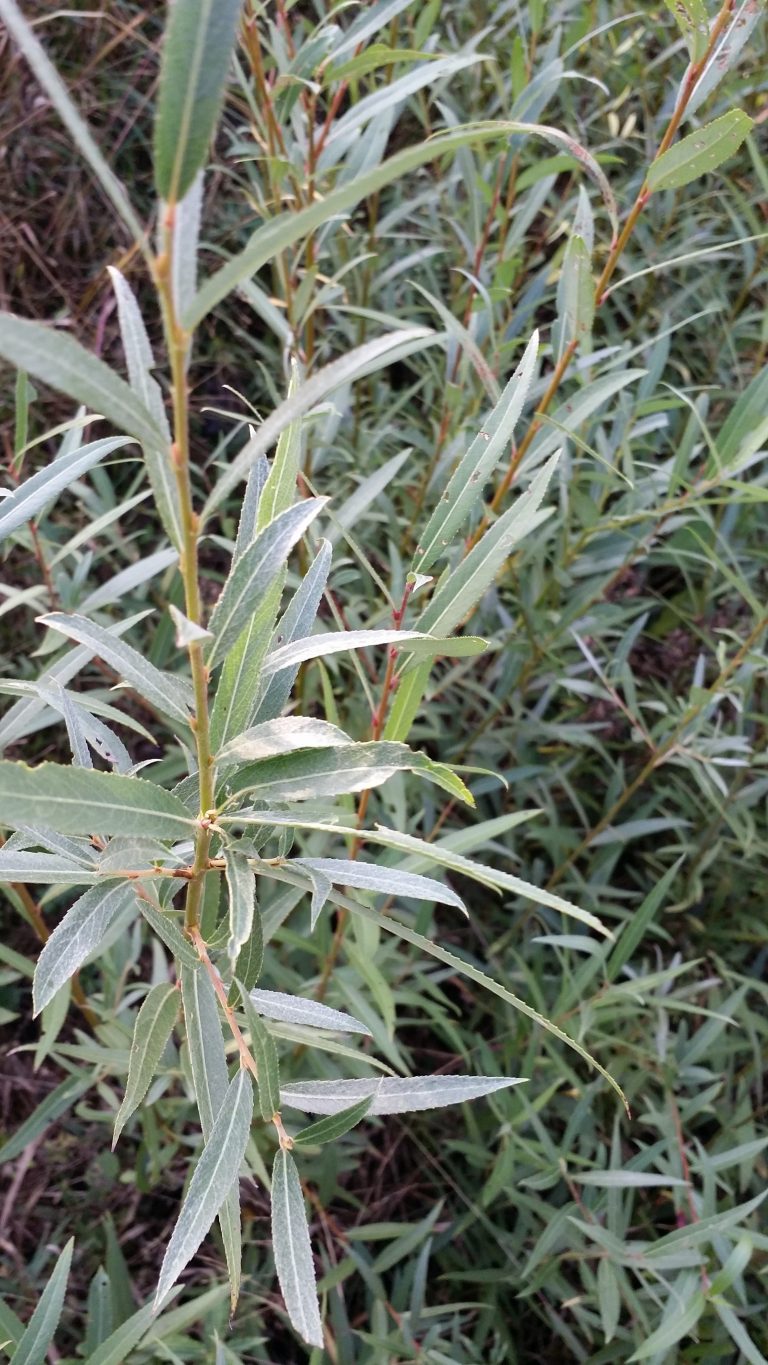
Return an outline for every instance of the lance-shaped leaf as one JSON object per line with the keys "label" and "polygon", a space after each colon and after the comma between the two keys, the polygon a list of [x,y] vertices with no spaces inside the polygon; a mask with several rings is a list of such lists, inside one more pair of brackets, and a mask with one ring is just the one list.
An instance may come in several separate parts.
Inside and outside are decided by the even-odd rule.
{"label": "lance-shaped leaf", "polygon": [[310,932],[313,932],[320,916],[333,891],[333,885],[329,878],[316,869],[309,866],[306,870],[312,885],[310,913]]}
{"label": "lance-shaped leaf", "polygon": [[262,801],[288,801],[351,793],[381,784],[399,770],[411,770],[433,779],[441,786],[445,768],[434,763],[426,756],[398,743],[369,742],[330,749],[301,751],[247,765],[232,778],[231,786],[239,792],[253,792]]}
{"label": "lance-shaped leaf", "polygon": [[453,890],[432,878],[386,866],[358,860],[326,858],[300,858],[286,864],[314,870],[328,878],[333,884],[354,887],[390,896],[420,899],[455,906],[467,914],[464,902]]}
{"label": "lance-shaped leaf", "polygon": [[135,890],[131,883],[117,881],[106,881],[103,885],[90,888],[68,911],[46,942],[39,957],[33,981],[34,1015],[38,1014],[98,946],[115,921],[135,903]]}
{"label": "lance-shaped leaf", "polygon": [[517,368],[493,410],[484,423],[483,428],[470,445],[451,478],[419,541],[412,567],[414,572],[427,573],[434,562],[451,546],[455,534],[465,523],[473,508],[481,503],[485,484],[512,438],[518,420],[525,404],[536,367],[538,348],[538,331],[534,333]]}
{"label": "lance-shaped leaf", "polygon": [[114,174],[72,101],[65,84],[26,20],[14,0],[0,0],[0,14],[19,45],[31,67],[70,134],[75,144],[87,162],[135,241],[142,245],[144,230],[132,208],[123,186]]}
{"label": "lance-shaped leaf", "polygon": [[559,351],[560,357],[569,343],[578,343],[588,347],[591,336],[594,318],[594,296],[595,288],[591,266],[591,254],[583,237],[574,231],[569,240],[564,254],[561,274],[558,286],[557,299],[559,330]]}
{"label": "lance-shaped leaf", "polygon": [[27,1327],[13,1354],[13,1359],[21,1365],[43,1365],[60,1319],[65,1296],[75,1238],[71,1238],[63,1249]]}
{"label": "lance-shaped leaf", "polygon": [[188,940],[184,938],[176,920],[170,913],[162,910],[152,897],[152,893],[146,890],[136,899],[140,911],[156,935],[167,947],[179,964],[185,964],[193,969],[199,966],[199,959]]}
{"label": "lance-shaped leaf", "polygon": [[350,736],[336,726],[324,721],[308,717],[289,716],[263,722],[231,740],[218,753],[216,759],[218,766],[229,764],[256,761],[283,753],[312,748],[334,748],[348,745],[353,742]]}
{"label": "lance-shaped leaf", "polygon": [[255,231],[247,245],[212,276],[201,288],[190,311],[183,320],[186,327],[192,328],[243,279],[251,277],[275,256],[389,184],[426,164],[472,143],[482,144],[507,138],[514,135],[539,136],[574,155],[599,186],[615,229],[616,223],[615,200],[604,173],[589,152],[566,134],[552,127],[517,121],[498,121],[457,128],[411,147],[348,181],[319,201],[300,211],[281,214]]}
{"label": "lance-shaped leaf", "polygon": [[88,647],[119,673],[122,678],[152,705],[188,725],[193,698],[190,686],[186,680],[158,669],[141,653],[103,628],[81,616],[54,612],[38,618],[44,625]]}
{"label": "lance-shaped leaf", "polygon": [[227,944],[227,954],[233,967],[243,946],[250,938],[253,924],[256,887],[255,876],[246,857],[235,849],[226,849],[224,855],[226,880],[229,897],[229,936]]}
{"label": "lance-shaped leaf", "polygon": [[315,1000],[280,992],[258,989],[250,990],[250,999],[259,1014],[272,1020],[335,1031],[360,1033],[371,1036],[368,1027],[349,1014],[329,1007]]}
{"label": "lance-shaped leaf", "polygon": [[148,834],[163,839],[183,839],[192,837],[195,825],[181,801],[172,794],[144,779],[92,770],[77,769],[46,762],[32,769],[24,764],[2,760],[0,764],[0,824],[14,828],[39,823],[65,834],[80,834],[85,830],[96,830],[104,834]]}
{"label": "lance-shaped leaf", "polygon": [[125,381],[71,337],[42,324],[18,318],[8,313],[0,313],[0,354],[12,364],[106,418],[120,431],[135,437],[143,444],[162,444],[163,434],[156,422]]}
{"label": "lance-shaped leaf", "polygon": [[343,651],[386,645],[404,645],[409,641],[417,641],[424,638],[419,632],[384,629],[329,632],[308,637],[280,647],[267,656],[262,667],[262,675],[268,677],[286,668],[297,666],[302,662],[318,657],[322,658]]}
{"label": "lance-shaped leaf", "polygon": [[709,22],[705,0],[665,0],[666,7],[672,12],[685,39],[691,61],[695,63],[700,61],[707,48],[709,33]]}
{"label": "lance-shaped leaf", "polygon": [[[332,553],[329,541],[323,540],[316,556],[287,607],[278,625],[272,643],[275,648],[281,643],[286,644],[308,635],[316,616],[329,573]],[[269,678],[259,693],[252,720],[262,722],[277,717],[285,706],[297,674],[299,664],[284,669]]]}
{"label": "lance-shaped leaf", "polygon": [[281,1087],[281,1097],[284,1104],[310,1113],[335,1114],[364,1099],[370,1098],[370,1115],[400,1114],[446,1106],[471,1100],[523,1083],[525,1078],[473,1076],[430,1075],[410,1078],[391,1077],[324,1081],[293,1082]]}
{"label": "lance-shaped leaf", "polygon": [[654,161],[648,171],[647,185],[650,192],[679,188],[716,169],[737,151],[753,127],[753,122],[746,113],[739,109],[733,109],[707,125],[691,133],[670,148]]}
{"label": "lance-shaped leaf", "polygon": [[326,503],[327,498],[314,498],[300,502],[278,516],[257,538],[234,565],[212,614],[208,627],[215,638],[208,656],[208,667],[213,667],[235,643],[254,612],[255,607],[281,572],[290,552]]}
{"label": "lance-shaped leaf", "polygon": [[203,508],[202,517],[205,521],[248,474],[252,465],[274,445],[283,431],[330,396],[333,392],[362,377],[440,340],[439,334],[425,328],[408,328],[385,334],[349,351],[341,358],[325,366],[307,379],[295,393],[283,401],[266,419],[220,477]]}
{"label": "lance-shaped leaf", "polygon": [[717,87],[728,72],[732,70],[743,48],[749,41],[756,26],[765,16],[765,0],[743,0],[732,12],[729,22],[711,54],[687,104],[684,118],[691,118]]}
{"label": "lance-shaped leaf", "polygon": [[155,1297],[155,1306],[158,1307],[202,1242],[238,1177],[248,1140],[253,1112],[253,1094],[250,1075],[240,1068],[229,1086],[207,1142],[192,1176],[183,1205],[164,1258]]}
{"label": "lance-shaped leaf", "polygon": [[[255,985],[261,974],[264,957],[264,933],[262,919],[258,903],[255,899],[250,935],[242,946],[234,966],[234,976],[249,989]],[[230,1004],[233,999],[230,995]]]}
{"label": "lance-shaped leaf", "polygon": [[242,0],[184,0],[173,6],[163,44],[159,90],[154,135],[154,157],[155,183],[158,195],[166,201],[176,202],[186,194],[207,157],[208,149],[222,106],[227,75],[242,7]]}
{"label": "lance-shaped leaf", "polygon": [[32,519],[63,491],[113,451],[128,444],[125,438],[117,437],[97,441],[60,456],[49,465],[41,469],[7,495],[0,498],[0,542],[20,526]]}
{"label": "lance-shaped leaf", "polygon": [[97,869],[89,869],[56,855],[11,849],[6,846],[0,849],[0,882],[7,883],[20,882],[43,885],[87,885],[99,881],[101,877]]}
{"label": "lance-shaped leaf", "polygon": [[[195,177],[189,189],[175,206],[171,231],[171,288],[177,316],[192,305],[197,286],[197,258],[204,185],[204,174],[201,170]],[[164,220],[166,207],[163,203],[160,215],[160,222]]]}
{"label": "lance-shaped leaf", "polygon": [[[278,515],[293,505],[297,495],[297,482],[301,465],[301,437],[302,425],[300,417],[284,429],[279,438],[274,459],[267,478],[259,504],[257,516],[257,530],[261,531]],[[291,400],[300,387],[301,377],[297,363],[293,360],[287,398]]]}
{"label": "lance-shaped leaf", "polygon": [[[215,991],[207,973],[198,965],[194,967],[183,966],[181,973],[182,1000],[189,1055],[196,1100],[205,1143],[210,1140],[216,1116],[221,1110],[227,1090],[228,1082],[226,1055]],[[233,1309],[239,1296],[241,1273],[241,1235],[239,1190],[236,1180],[218,1213],[230,1279],[230,1301]]]}
{"label": "lance-shaped leaf", "polygon": [[129,1068],[125,1094],[115,1120],[112,1145],[113,1149],[127,1120],[142,1101],[154,1077],[161,1058],[170,1037],[178,1013],[179,997],[176,987],[168,983],[159,983],[148,993],[137,1015],[129,1061]]}
{"label": "lance-shaped leaf", "polygon": [[263,1023],[243,983],[237,982],[251,1041],[251,1051],[257,1067],[258,1079],[257,1086],[261,1116],[268,1123],[280,1110],[280,1088],[278,1056],[273,1038]]}
{"label": "lance-shaped leaf", "polygon": [[276,1153],[272,1177],[272,1239],[277,1275],[289,1317],[296,1330],[307,1343],[322,1348],[323,1337],[317,1297],[315,1274],[304,1202],[297,1170],[294,1161],[288,1152],[281,1148]]}
{"label": "lance-shaped leaf", "polygon": [[336,1140],[357,1125],[370,1111],[372,1096],[365,1096],[355,1103],[333,1115],[329,1115],[314,1122],[293,1137],[294,1147],[318,1145]]}
{"label": "lance-shaped leaf", "polygon": [[184,544],[176,482],[170,459],[171,436],[162,392],[153,374],[155,359],[138,304],[128,283],[117,268],[109,266],[108,270],[117,302],[119,327],[128,371],[130,387],[152,417],[163,437],[163,441],[143,444],[144,457],[157,509],[167,533],[178,550]]}
{"label": "lance-shaped leaf", "polygon": [[145,1337],[152,1325],[155,1314],[154,1307],[150,1302],[133,1314],[107,1337],[85,1361],[85,1365],[124,1365],[134,1347]]}
{"label": "lance-shaped leaf", "polygon": [[47,1095],[30,1116],[0,1147],[0,1165],[16,1159],[20,1154],[78,1101],[95,1082],[95,1075],[91,1073],[83,1075],[80,1071],[66,1078],[63,1082]]}

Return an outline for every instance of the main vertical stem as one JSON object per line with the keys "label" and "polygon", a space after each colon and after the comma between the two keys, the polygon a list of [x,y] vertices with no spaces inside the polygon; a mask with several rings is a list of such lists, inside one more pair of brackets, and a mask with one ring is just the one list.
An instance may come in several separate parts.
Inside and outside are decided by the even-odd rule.
{"label": "main vertical stem", "polygon": [[[186,616],[193,624],[202,625],[202,609],[198,571],[199,520],[193,506],[190,467],[189,419],[187,369],[192,337],[180,324],[172,289],[175,205],[167,206],[163,225],[162,252],[155,261],[154,275],[161,306],[171,374],[173,406],[173,440],[170,457],[178,494],[182,536],[180,551],[180,569],[184,587]],[[201,822],[196,832],[192,880],[188,882],[185,910],[185,926],[188,931],[197,929],[203,885],[203,874],[207,868],[211,839],[211,832],[202,822],[215,804],[215,767],[211,748],[208,688],[209,678],[200,641],[190,641],[188,649],[195,703],[195,715],[192,722],[198,767]]]}

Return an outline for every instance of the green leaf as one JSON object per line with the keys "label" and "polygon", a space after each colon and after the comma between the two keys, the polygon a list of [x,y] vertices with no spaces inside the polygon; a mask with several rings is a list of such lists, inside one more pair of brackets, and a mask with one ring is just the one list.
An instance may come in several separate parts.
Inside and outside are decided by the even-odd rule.
{"label": "green leaf", "polygon": [[90,353],[73,338],[42,324],[18,318],[8,313],[0,313],[0,355],[12,364],[84,405],[91,411],[102,415],[120,431],[137,438],[142,444],[163,445],[163,432],[126,382],[117,375],[102,361]]}
{"label": "green leaf", "polygon": [[204,185],[204,174],[201,170],[195,178],[186,194],[176,204],[171,231],[172,249],[171,272],[171,286],[175,309],[179,316],[192,305],[197,286],[197,258]]}
{"label": "green leaf", "polygon": [[13,1360],[19,1365],[44,1365],[49,1347],[53,1339],[61,1315],[68,1279],[75,1238],[71,1238],[63,1249],[23,1335],[13,1354]]}
{"label": "green leaf", "polygon": [[685,39],[691,61],[698,64],[706,51],[709,35],[709,20],[704,0],[665,0],[666,6],[674,16]]}
{"label": "green leaf", "polygon": [[186,680],[158,669],[141,653],[103,628],[78,615],[71,615],[55,612],[38,618],[42,624],[86,646],[111,666],[142,696],[152,705],[188,726],[193,702],[192,689]]}
{"label": "green leaf", "polygon": [[235,963],[234,972],[235,978],[243,982],[248,989],[254,986],[260,977],[263,965],[264,953],[264,934],[261,914],[256,900],[255,903],[251,931],[248,939],[242,947]]}
{"label": "green leaf", "polygon": [[[368,742],[331,749],[301,751],[247,765],[231,779],[231,787],[240,794],[252,792],[261,801],[291,801],[351,793],[380,785],[399,770],[416,771],[439,782],[443,774],[443,765],[434,764],[427,756],[396,743]],[[239,818],[225,812],[222,822]]]}
{"label": "green leaf", "polygon": [[377,630],[357,630],[321,633],[283,645],[267,655],[262,668],[262,676],[269,677],[285,668],[297,666],[301,663],[318,657],[323,658],[339,652],[385,645],[405,645],[410,641],[418,641],[424,638],[418,631]]}
{"label": "green leaf", "polygon": [[525,1082],[525,1078],[441,1075],[429,1075],[409,1078],[393,1077],[296,1082],[282,1086],[281,1095],[284,1104],[311,1113],[334,1114],[365,1098],[370,1099],[370,1116],[402,1114],[463,1103]]}
{"label": "green leaf", "polygon": [[103,834],[146,834],[167,839],[190,839],[194,830],[194,822],[178,798],[145,779],[97,771],[70,768],[52,763],[44,763],[32,769],[24,764],[2,760],[0,764],[0,824],[14,828],[42,823],[64,834],[82,834],[84,830],[96,830]]}
{"label": "green leaf", "polygon": [[324,1343],[317,1299],[315,1274],[304,1202],[297,1170],[294,1161],[288,1152],[281,1148],[276,1152],[272,1177],[272,1237],[276,1271],[290,1321],[296,1330],[307,1343],[322,1348]]}
{"label": "green leaf", "polygon": [[34,518],[63,491],[112,452],[130,443],[121,437],[99,440],[62,455],[21,484],[17,486],[6,496],[0,496],[0,543],[17,528]]}
{"label": "green leaf", "polygon": [[155,359],[138,304],[128,283],[116,267],[107,266],[117,302],[120,333],[128,370],[130,386],[142,405],[150,414],[164,438],[161,442],[143,444],[143,452],[156,506],[166,531],[173,545],[179,550],[183,543],[183,532],[178,504],[178,495],[175,477],[169,456],[171,437],[162,391],[153,374]]}
{"label": "green leaf", "polygon": [[247,1072],[240,1068],[229,1086],[207,1142],[190,1181],[186,1196],[164,1258],[154,1301],[157,1309],[197,1250],[232,1188],[236,1185],[248,1140],[253,1112],[253,1097],[251,1081]]}
{"label": "green leaf", "polygon": [[371,863],[359,860],[324,858],[301,858],[292,860],[288,865],[312,869],[321,873],[333,884],[358,888],[390,896],[420,899],[454,906],[467,913],[464,902],[452,889],[434,879],[413,873],[404,872],[390,866]]}
{"label": "green leaf", "polygon": [[645,1360],[652,1356],[665,1354],[679,1341],[692,1332],[707,1306],[707,1301],[703,1292],[693,1286],[690,1295],[678,1295],[670,1296],[673,1308],[659,1328],[650,1334],[638,1351],[628,1358],[630,1362]]}
{"label": "green leaf", "polygon": [[428,328],[412,328],[387,333],[347,352],[344,356],[319,370],[303,383],[294,395],[288,397],[274,409],[222,474],[204,505],[202,519],[208,519],[241,481],[246,478],[252,465],[274,445],[284,430],[330,396],[333,392],[399,358],[438,342],[440,337]]}
{"label": "green leaf", "polygon": [[35,884],[68,885],[80,885],[98,882],[102,877],[96,869],[89,869],[56,855],[10,849],[6,846],[0,849],[0,881],[5,883],[20,882]]}
{"label": "green leaf", "polygon": [[753,120],[741,110],[733,109],[702,128],[692,132],[654,161],[648,171],[647,186],[651,193],[683,187],[703,175],[716,169],[737,151],[753,127]]}
{"label": "green leaf", "polygon": [[294,1023],[304,1027],[314,1027],[332,1031],[355,1032],[371,1036],[368,1027],[349,1014],[329,1007],[318,1001],[281,992],[252,989],[249,994],[250,1001],[259,1014],[276,1021]]}
{"label": "green leaf", "polygon": [[274,1041],[259,1016],[246,987],[238,981],[238,985],[251,1042],[251,1051],[257,1066],[259,1103],[262,1118],[269,1123],[280,1110],[280,1085],[278,1057]]}
{"label": "green leaf", "polygon": [[184,937],[172,913],[162,910],[145,888],[143,894],[137,897],[139,910],[155,933],[170,951],[179,963],[195,968],[199,966],[199,958],[189,942]]}
{"label": "green leaf", "polygon": [[474,507],[482,504],[484,486],[512,438],[516,424],[523,410],[535,371],[538,352],[538,332],[534,332],[519,364],[496,405],[459,463],[422,535],[412,563],[413,572],[426,573],[434,562],[446,553],[457,531],[463,526]]}
{"label": "green leaf", "polygon": [[52,1124],[72,1107],[76,1102],[94,1083],[94,1077],[78,1072],[69,1076],[46,1097],[30,1116],[0,1148],[0,1165],[17,1157]]}
{"label": "green leaf", "polygon": [[326,503],[327,498],[313,498],[298,503],[276,517],[248,548],[233,567],[211,616],[209,628],[215,638],[208,655],[208,667],[214,667],[235,643],[254,612],[254,606],[267,592],[282,570],[290,552]]}
{"label": "green leaf", "polygon": [[24,1325],[15,1313],[0,1296],[0,1342],[17,1346],[24,1332]]}
{"label": "green leaf", "polygon": [[[256,761],[288,752],[311,748],[331,748],[342,747],[353,742],[345,732],[327,722],[309,717],[289,716],[263,722],[231,740],[216,755],[217,766]],[[0,865],[3,859],[0,851]]]}
{"label": "green leaf", "polygon": [[[183,966],[181,972],[182,999],[191,1070],[204,1141],[209,1142],[216,1116],[221,1110],[227,1090],[228,1082],[226,1054],[215,991],[207,973],[199,964],[194,968]],[[241,1235],[239,1190],[236,1182],[226,1197],[218,1215],[227,1261],[230,1283],[230,1301],[233,1311],[239,1296],[241,1276]]]}
{"label": "green leaf", "polygon": [[[278,625],[276,635],[286,644],[308,635],[316,616],[329,574],[332,554],[330,542],[323,540],[316,556],[287,607]],[[288,699],[299,665],[282,670],[269,678],[258,695],[252,721],[264,721],[274,719],[279,715]]]}
{"label": "green leaf", "polygon": [[254,914],[256,890],[255,876],[245,856],[235,849],[226,849],[224,853],[225,873],[229,896],[229,936],[227,946],[227,953],[233,968],[241,949],[251,937]]}
{"label": "green leaf", "polygon": [[591,265],[591,255],[584,238],[573,232],[569,240],[564,254],[557,298],[560,329],[560,354],[570,342],[577,342],[588,348],[590,342],[594,319],[594,303],[595,288]]}
{"label": "green leaf", "polygon": [[411,147],[349,181],[307,208],[279,215],[255,231],[247,245],[211,277],[199,291],[193,307],[183,320],[188,330],[196,327],[205,315],[234,289],[241,279],[249,278],[276,256],[334,218],[338,217],[381,189],[431,161],[473,143],[482,144],[517,135],[540,136],[576,154],[579,162],[599,184],[615,227],[616,219],[615,201],[603,172],[587,151],[566,134],[548,126],[522,122],[500,121],[495,123],[479,123],[451,130]]}
{"label": "green leaf", "polygon": [[733,69],[741,52],[750,39],[755,28],[765,17],[765,0],[742,0],[741,4],[732,10],[730,21],[711,54],[704,70],[695,85],[685,111],[685,117],[690,118],[709,97],[729,71]]}
{"label": "green leaf", "polygon": [[184,197],[207,157],[208,149],[222,106],[230,60],[235,43],[243,0],[182,0],[173,6],[163,44],[159,88],[154,135],[154,168],[157,193],[165,201],[174,203]]}
{"label": "green leaf", "polygon": [[372,1096],[365,1096],[347,1108],[326,1116],[311,1124],[293,1137],[294,1146],[320,1145],[337,1139],[356,1126],[370,1110]]}
{"label": "green leaf", "polygon": [[179,1008],[179,997],[176,987],[168,983],[159,983],[148,993],[137,1015],[129,1061],[129,1068],[125,1094],[115,1119],[112,1145],[113,1149],[127,1120],[142,1101],[154,1077],[162,1055],[172,1032]]}
{"label": "green leaf", "polygon": [[[280,435],[274,459],[259,501],[256,522],[256,531],[262,531],[279,514],[288,510],[297,500],[297,481],[301,466],[301,420],[297,419],[284,428]],[[287,398],[288,402],[294,397],[301,384],[301,379],[298,364],[293,360]]]}
{"label": "green leaf", "polygon": [[149,1303],[133,1314],[123,1323],[86,1358],[85,1365],[124,1365],[129,1353],[141,1340],[152,1325],[155,1314],[154,1305]]}
{"label": "green leaf", "polygon": [[110,1281],[109,1276],[102,1266],[99,1266],[90,1283],[88,1295],[87,1316],[87,1329],[83,1349],[89,1354],[111,1335],[113,1324],[113,1310]]}
{"label": "green leaf", "polygon": [[143,247],[144,230],[129,201],[124,188],[112,171],[71,99],[66,87],[14,0],[0,0],[0,14],[7,25],[80,152],[86,160],[116,211],[128,228],[131,237]]}
{"label": "green leaf", "polygon": [[80,967],[89,955],[96,950],[112,925],[135,903],[135,891],[131,882],[105,881],[103,885],[92,887],[71,907],[52,933],[42,949],[35,972],[33,983],[34,1016],[38,1015],[60,988]]}

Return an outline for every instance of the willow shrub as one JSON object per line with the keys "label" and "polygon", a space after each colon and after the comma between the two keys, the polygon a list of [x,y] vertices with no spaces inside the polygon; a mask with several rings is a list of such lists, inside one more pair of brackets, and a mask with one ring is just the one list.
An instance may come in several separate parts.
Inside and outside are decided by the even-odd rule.
{"label": "willow shrub", "polygon": [[[300,1171],[302,1150],[335,1141],[361,1122],[496,1094],[526,1078],[503,1075],[400,1075],[370,1052],[371,1022],[329,1005],[345,932],[351,924],[362,951],[390,933],[497,996],[595,1066],[621,1099],[621,1090],[584,1046],[471,962],[424,935],[390,901],[427,902],[466,911],[450,874],[545,905],[605,942],[614,938],[599,917],[554,893],[469,858],[445,840],[428,841],[368,818],[369,794],[400,773],[412,804],[425,783],[472,807],[473,795],[460,771],[407,744],[436,659],[482,654],[486,642],[461,630],[516,548],[552,516],[550,485],[562,453],[534,441],[576,354],[589,351],[595,316],[649,197],[690,184],[736,152],[753,125],[739,108],[677,136],[741,50],[733,35],[754,28],[760,7],[725,5],[711,21],[700,3],[671,5],[690,56],[670,118],[632,207],[620,222],[613,191],[597,158],[560,128],[520,118],[449,127],[385,159],[375,119],[436,75],[434,60],[413,61],[400,88],[353,101],[313,146],[313,170],[336,183],[260,224],[242,249],[199,285],[197,259],[204,170],[242,21],[240,0],[176,0],[165,37],[153,135],[156,235],[151,238],[14,0],[0,0],[0,13],[140,253],[155,292],[151,319],[119,269],[110,269],[128,380],[60,330],[5,313],[0,318],[0,353],[18,367],[17,404],[23,410],[28,375],[78,403],[53,459],[7,491],[0,507],[1,537],[26,545],[58,496],[109,463],[141,461],[164,542],[152,564],[165,572],[167,618],[156,628],[176,646],[170,666],[153,662],[152,623],[142,624],[142,650],[128,641],[146,614],[106,619],[98,590],[75,611],[51,610],[39,617],[44,667],[35,680],[1,684],[16,701],[2,720],[5,745],[60,722],[71,750],[71,763],[0,762],[0,823],[11,832],[0,852],[0,875],[20,909],[46,936],[33,980],[34,1011],[55,1040],[71,999],[104,1042],[110,1001],[84,993],[78,970],[141,925],[154,937],[154,977],[133,995],[136,1008],[127,1077],[115,1066],[114,1141],[169,1084],[189,1087],[199,1113],[200,1145],[159,1271],[155,1299],[116,1327],[88,1359],[123,1359],[178,1291],[178,1279],[218,1219],[234,1313],[241,1285],[240,1177],[270,1180],[274,1264],[290,1322],[306,1344],[325,1344]],[[263,312],[271,306],[252,278],[295,246],[334,236],[355,207],[419,169],[472,148],[517,146],[525,136],[567,155],[596,191],[612,240],[600,272],[594,266],[596,229],[591,198],[583,187],[563,256],[548,382],[522,434],[519,426],[542,362],[537,333],[526,342],[515,371],[443,484],[425,483],[426,509],[398,594],[388,592],[392,627],[314,629],[326,595],[332,548],[320,528],[335,526],[333,500],[309,492],[303,449],[308,425],[333,394],[397,362],[452,340],[462,329],[448,316],[442,333],[423,327],[389,327],[308,376],[309,308],[300,339],[288,328],[285,396],[235,454],[228,450],[202,500],[190,435],[190,373],[198,328],[234,292],[248,286]],[[301,666],[343,651],[364,651],[383,666],[370,739],[361,740],[338,725],[329,694],[327,719],[302,713]],[[294,993],[259,986],[270,933],[308,899],[310,935],[321,916],[335,915],[334,937],[317,979]],[[405,6],[381,5],[348,24],[320,23],[312,60],[346,86],[384,59],[365,45]],[[67,1244],[26,1330],[8,1316],[16,1361],[42,1361],[59,1319],[72,1251]],[[95,659],[132,694],[143,719],[70,682]],[[74,1064],[37,1128],[112,1073],[105,1052],[91,1070]],[[71,903],[49,938],[28,886],[66,889]],[[228,559],[217,601],[207,610],[201,573],[210,550]],[[312,1047],[338,1058],[332,1077],[301,1076]],[[149,740],[162,758],[135,762],[125,728]],[[166,370],[160,383],[150,338],[161,320]],[[472,54],[438,59],[443,77],[474,63]],[[9,1161],[30,1138],[27,1124],[1,1151]],[[94,420],[106,421],[117,434],[85,441]],[[249,7],[242,43],[253,60],[254,18]],[[322,857],[300,851],[307,834],[322,838]],[[225,512],[239,505],[236,534],[227,536]],[[290,82],[279,115],[290,125]],[[278,179],[292,165],[275,154]],[[295,82],[310,79],[296,56]],[[295,1113],[320,1116],[302,1128]],[[105,518],[87,532],[107,534]]]}

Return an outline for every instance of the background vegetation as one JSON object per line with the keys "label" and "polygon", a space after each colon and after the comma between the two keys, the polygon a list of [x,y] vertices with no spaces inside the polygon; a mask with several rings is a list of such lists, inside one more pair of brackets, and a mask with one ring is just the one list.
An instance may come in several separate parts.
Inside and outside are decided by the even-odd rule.
{"label": "background vegetation", "polygon": [[[520,544],[467,627],[491,643],[484,654],[437,662],[411,742],[461,769],[477,811],[398,774],[377,796],[377,817],[565,895],[621,933],[607,944],[555,910],[453,878],[472,911],[465,925],[451,908],[418,905],[407,922],[491,974],[589,1049],[628,1094],[631,1119],[601,1078],[510,1006],[394,939],[348,931],[341,948],[328,914],[309,939],[307,904],[276,893],[262,907],[269,932],[266,979],[275,990],[315,989],[339,954],[327,1001],[366,1020],[380,1056],[397,1072],[465,1071],[529,1077],[528,1084],[446,1113],[372,1121],[304,1158],[328,1337],[313,1359],[339,1362],[762,1361],[768,1352],[766,1270],[766,766],[765,690],[768,319],[765,24],[750,3],[736,6],[747,38],[691,125],[741,106],[757,123],[739,151],[714,173],[647,200],[584,344],[530,443],[521,478],[564,445],[549,497],[553,513]],[[303,490],[332,495],[334,567],[320,622],[328,629],[391,625],[420,527],[538,327],[542,354],[518,441],[563,352],[563,260],[577,214],[600,273],[612,244],[608,212],[573,148],[516,136],[501,145],[469,146],[375,194],[337,226],[288,249],[203,323],[192,373],[195,485],[204,495],[258,416],[283,400],[293,353],[309,375],[382,332],[415,324],[439,334],[402,347],[303,423]],[[203,273],[240,248],[259,221],[328,193],[355,118],[365,127],[360,158],[393,153],[444,127],[493,118],[549,123],[589,147],[612,184],[624,222],[671,116],[688,57],[670,8],[597,1],[396,4],[330,9],[318,3],[250,5],[204,195]],[[151,1295],[198,1131],[174,1056],[113,1154],[109,1142],[142,981],[166,979],[167,962],[136,925],[81,974],[82,1004],[30,1022],[29,985],[39,937],[69,903],[65,895],[5,888],[1,953],[3,1339],[27,1319],[69,1234],[77,1239],[57,1358],[86,1358]],[[5,308],[58,322],[120,367],[122,362],[108,262],[147,295],[141,259],[109,214],[22,58],[4,41],[6,227],[0,249]],[[135,463],[96,467],[6,553],[0,596],[0,672],[33,680],[61,644],[34,624],[49,609],[95,612],[105,624],[181,598],[173,555],[161,550]],[[151,115],[164,6],[120,2],[61,11],[25,6],[139,210],[151,213]],[[184,1293],[130,1353],[130,1361],[288,1361],[304,1357],[273,1288],[267,1194],[245,1183],[244,1293],[231,1326],[222,1249],[211,1236],[187,1273]],[[363,740],[384,729],[382,659],[364,654],[309,662],[299,677],[301,707]],[[4,373],[4,455],[10,481],[49,459],[72,403]],[[0,726],[5,757],[69,759],[62,732],[9,697]],[[240,510],[237,489],[202,547],[206,595],[216,600]],[[89,680],[127,717],[133,761],[157,758],[152,716],[92,669]],[[130,637],[158,666],[174,666],[173,624],[156,611]],[[183,775],[166,757],[163,781]]]}

